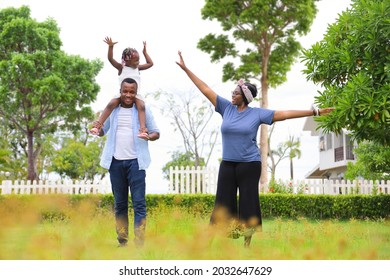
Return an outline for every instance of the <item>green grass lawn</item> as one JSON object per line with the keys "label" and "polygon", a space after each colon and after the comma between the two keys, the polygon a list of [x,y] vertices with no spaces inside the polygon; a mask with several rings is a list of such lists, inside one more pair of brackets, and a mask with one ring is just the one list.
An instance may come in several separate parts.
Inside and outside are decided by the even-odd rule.
{"label": "green grass lawn", "polygon": [[[372,221],[360,221],[356,220],[344,221],[331,220],[321,221],[314,221],[303,218],[296,220],[284,220],[280,219],[264,220],[262,231],[254,234],[250,248],[243,248],[244,239],[230,239],[220,232],[211,228],[208,223],[209,216],[198,216],[179,209],[164,208],[156,210],[148,214],[145,246],[138,250],[130,241],[128,247],[122,248],[117,247],[114,219],[113,214],[107,210],[98,209],[94,206],[85,202],[77,206],[70,207],[65,200],[46,198],[42,201],[37,199],[21,202],[16,199],[9,199],[0,202],[0,259],[5,260],[123,260],[127,259],[150,260],[251,260],[259,259],[272,260],[390,260],[390,220]],[[43,209],[51,209],[48,213],[56,213],[54,209],[60,209],[67,216],[52,214],[43,218]]]}

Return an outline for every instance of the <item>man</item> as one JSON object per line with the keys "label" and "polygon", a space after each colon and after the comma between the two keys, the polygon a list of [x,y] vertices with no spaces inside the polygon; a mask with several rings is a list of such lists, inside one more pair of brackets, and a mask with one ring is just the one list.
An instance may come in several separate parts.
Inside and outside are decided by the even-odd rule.
{"label": "man", "polygon": [[120,105],[115,108],[99,132],[99,136],[107,135],[107,140],[101,158],[101,166],[109,170],[114,200],[117,238],[119,242],[119,246],[126,246],[128,241],[128,229],[129,225],[128,216],[128,209],[129,187],[130,190],[134,214],[134,241],[137,246],[142,246],[144,242],[144,237],[146,221],[146,206],[145,193],[146,185],[145,180],[146,174],[145,170],[150,164],[151,160],[148,148],[148,141],[154,141],[160,138],[159,130],[155,123],[153,116],[150,110],[146,107],[146,126],[149,133],[145,140],[137,137],[140,125],[136,106],[134,106],[137,93],[138,86],[135,80],[130,78],[126,78],[121,82],[120,97]]}

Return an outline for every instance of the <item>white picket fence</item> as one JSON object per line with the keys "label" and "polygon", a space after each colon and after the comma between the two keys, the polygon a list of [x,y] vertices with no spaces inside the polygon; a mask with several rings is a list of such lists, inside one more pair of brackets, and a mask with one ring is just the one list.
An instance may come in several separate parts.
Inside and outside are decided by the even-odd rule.
{"label": "white picket fence", "polygon": [[[0,185],[0,195],[15,194],[96,194],[106,194],[111,193],[111,184],[109,178],[104,178],[103,180],[89,181],[74,181],[70,180],[48,181],[25,181],[21,180],[17,181],[3,180]],[[339,181],[327,180],[316,180],[302,180],[277,182],[285,187],[285,189],[292,193],[317,194],[343,195],[348,194],[390,194],[390,181],[377,181],[375,182],[366,180],[348,181],[343,180]],[[195,194],[199,193],[208,194],[215,194],[217,187],[218,168],[212,167],[171,167],[169,171],[169,180],[167,193],[174,194]],[[271,189],[261,190],[262,193],[272,192]]]}
{"label": "white picket fence", "polygon": [[170,167],[169,174],[169,184],[168,193],[175,193],[192,194],[197,193],[212,194],[216,194],[217,180],[218,170],[214,167],[185,167],[181,166],[181,167],[176,166],[174,167]]}
{"label": "white picket fence", "polygon": [[47,181],[27,181],[21,180],[19,181],[3,180],[0,186],[0,195],[15,194],[98,194],[98,193],[102,194],[111,193],[111,183],[107,178],[102,180],[94,181],[75,181],[69,180]]}
{"label": "white picket fence", "polygon": [[390,181],[380,181],[358,180],[349,181],[347,180],[332,180],[312,179],[310,180],[297,180],[295,181],[287,180],[283,182],[287,189],[291,190],[292,193],[315,194],[343,195],[350,194],[365,194],[369,195],[378,194],[390,194]]}
{"label": "white picket fence", "polygon": [[[328,194],[332,195],[343,194],[377,194],[381,193],[386,194],[390,194],[390,181],[380,181],[356,180],[352,181],[342,180],[338,181],[330,180],[311,179],[313,180],[298,180],[294,181],[288,180],[281,182],[291,193],[318,194]],[[217,168],[199,167],[170,167],[169,179],[169,193],[181,193],[185,194],[194,193],[216,194],[218,170]],[[265,190],[261,190],[261,192],[270,192],[270,188]]]}

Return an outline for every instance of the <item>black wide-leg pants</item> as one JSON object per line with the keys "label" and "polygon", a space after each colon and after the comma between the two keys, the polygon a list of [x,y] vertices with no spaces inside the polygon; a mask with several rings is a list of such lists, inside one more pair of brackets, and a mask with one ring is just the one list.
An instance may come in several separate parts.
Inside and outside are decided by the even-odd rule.
{"label": "black wide-leg pants", "polygon": [[[216,198],[213,212],[211,218],[211,223],[218,223],[218,217],[222,217],[216,213],[223,210],[227,218],[237,219],[250,227],[261,226],[262,222],[259,195],[259,183],[261,172],[261,161],[249,162],[238,162],[222,161],[220,165],[217,186]],[[237,199],[237,191],[238,193],[238,202]]]}

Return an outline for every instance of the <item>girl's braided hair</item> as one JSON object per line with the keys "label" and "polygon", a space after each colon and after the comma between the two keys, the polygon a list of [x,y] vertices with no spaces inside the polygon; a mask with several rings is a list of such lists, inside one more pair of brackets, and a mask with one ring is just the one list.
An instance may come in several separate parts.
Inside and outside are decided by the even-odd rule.
{"label": "girl's braided hair", "polygon": [[131,59],[133,54],[138,53],[136,49],[135,48],[131,48],[129,47],[125,49],[124,49],[122,53],[122,64],[126,63],[125,62],[125,57],[128,56],[129,56],[130,60]]}

